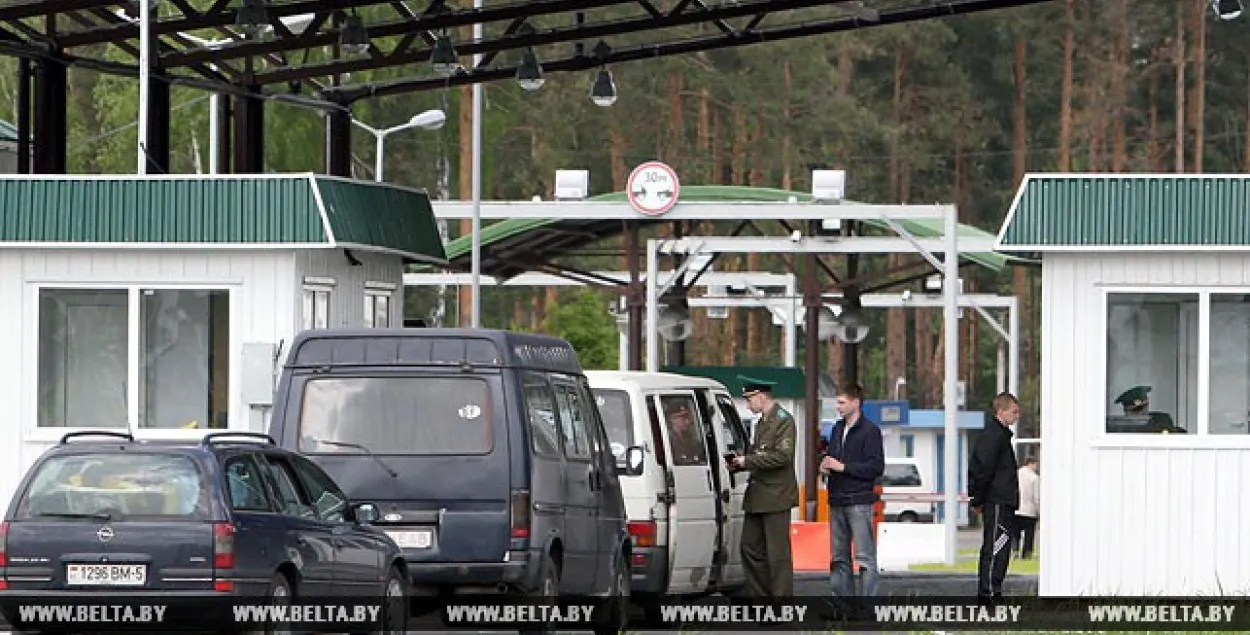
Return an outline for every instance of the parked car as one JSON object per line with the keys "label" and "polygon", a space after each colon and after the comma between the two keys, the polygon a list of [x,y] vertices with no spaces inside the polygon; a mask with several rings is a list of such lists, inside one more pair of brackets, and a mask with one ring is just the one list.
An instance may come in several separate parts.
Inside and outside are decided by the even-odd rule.
{"label": "parked car", "polygon": [[370,505],[353,505],[336,483],[311,461],[278,447],[269,436],[237,432],[211,433],[196,441],[136,441],[131,435],[117,432],[72,432],[35,461],[21,483],[0,526],[1,595],[54,598],[111,596],[143,599],[238,596],[284,599],[341,595],[388,596],[394,609],[387,617],[386,629],[402,633],[407,622],[408,568],[398,547],[384,532],[368,524],[378,513]]}
{"label": "parked car", "polygon": [[482,329],[422,329],[307,330],[293,340],[276,394],[270,432],[285,447],[308,455],[342,484],[352,499],[371,502],[382,512],[379,523],[403,549],[415,593],[429,594],[488,590],[518,595],[594,595],[615,598],[601,628],[614,634],[624,625],[632,554],[618,472],[641,467],[642,448],[631,448],[618,468],[587,381],[572,347],[565,341],[543,336]]}
{"label": "parked car", "polygon": [[[677,374],[616,371],[586,371],[614,452],[621,458],[628,447],[641,446],[646,452],[641,473],[621,478],[633,550],[632,585],[636,600],[670,594],[731,593],[745,584],[740,548],[743,519],[742,505],[747,483],[744,474],[730,474],[724,456],[729,453],[745,453],[748,439],[730,393],[719,381]],[[681,440],[675,438],[688,428],[697,448],[678,451]]]}
{"label": "parked car", "polygon": [[[933,494],[934,490],[923,482],[918,462],[913,458],[898,458],[886,457],[885,462],[885,469],[880,482],[883,494]],[[886,522],[933,522],[936,512],[936,503],[931,501],[886,501],[884,514]]]}

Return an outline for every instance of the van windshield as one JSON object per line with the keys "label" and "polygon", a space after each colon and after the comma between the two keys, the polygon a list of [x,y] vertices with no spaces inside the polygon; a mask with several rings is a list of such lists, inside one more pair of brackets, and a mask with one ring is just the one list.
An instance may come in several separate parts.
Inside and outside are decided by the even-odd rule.
{"label": "van windshield", "polygon": [[361,454],[361,450],[343,444],[362,445],[376,455],[458,455],[489,454],[493,448],[492,412],[487,382],[479,377],[349,377],[311,379],[305,385],[300,418],[299,445],[300,452]]}
{"label": "van windshield", "polygon": [[210,505],[200,470],[189,457],[173,454],[127,452],[123,453],[91,453],[54,456],[40,464],[20,505],[17,518],[21,520],[40,518],[78,518],[99,520],[154,519],[203,520],[209,516]]}
{"label": "van windshield", "polygon": [[614,456],[619,459],[624,457],[626,449],[634,444],[632,420],[629,395],[626,391],[605,389],[592,389]]}

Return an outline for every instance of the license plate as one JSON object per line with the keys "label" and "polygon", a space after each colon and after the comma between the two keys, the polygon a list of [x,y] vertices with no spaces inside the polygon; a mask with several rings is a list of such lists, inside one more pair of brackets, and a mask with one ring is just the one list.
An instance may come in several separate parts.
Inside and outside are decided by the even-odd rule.
{"label": "license plate", "polygon": [[83,564],[68,564],[66,572],[66,580],[68,585],[82,586],[141,586],[146,585],[147,565],[132,565],[110,564],[105,565]]}
{"label": "license plate", "polygon": [[390,531],[386,532],[396,543],[400,547],[406,549],[425,549],[430,547],[432,543],[432,531],[428,530],[420,530],[418,531]]}

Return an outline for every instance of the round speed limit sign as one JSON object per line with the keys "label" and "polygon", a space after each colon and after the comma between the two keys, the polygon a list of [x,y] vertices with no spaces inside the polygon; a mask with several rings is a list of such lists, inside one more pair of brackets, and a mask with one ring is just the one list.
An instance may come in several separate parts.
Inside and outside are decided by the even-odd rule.
{"label": "round speed limit sign", "polygon": [[680,189],[679,181],[675,171],[669,166],[658,161],[644,163],[634,169],[627,182],[627,191],[630,204],[640,213],[650,216],[660,216],[667,212],[677,203]]}

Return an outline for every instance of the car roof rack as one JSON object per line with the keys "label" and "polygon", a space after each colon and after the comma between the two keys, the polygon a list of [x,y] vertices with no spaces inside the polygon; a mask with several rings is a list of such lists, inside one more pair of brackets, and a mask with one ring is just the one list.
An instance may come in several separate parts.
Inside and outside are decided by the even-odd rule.
{"label": "car roof rack", "polygon": [[227,431],[207,434],[201,439],[201,444],[206,446],[216,441],[214,440],[232,437],[249,439],[258,442],[264,442],[272,445],[276,445],[276,441],[270,435],[262,433],[242,431]]}
{"label": "car roof rack", "polygon": [[132,434],[112,431],[102,431],[96,430],[94,431],[78,431],[65,434],[60,440],[60,444],[64,444],[72,439],[76,438],[92,436],[116,438],[134,442],[135,440]]}

